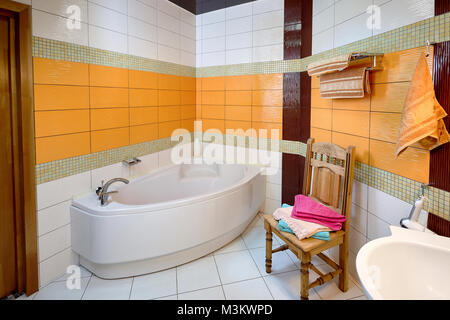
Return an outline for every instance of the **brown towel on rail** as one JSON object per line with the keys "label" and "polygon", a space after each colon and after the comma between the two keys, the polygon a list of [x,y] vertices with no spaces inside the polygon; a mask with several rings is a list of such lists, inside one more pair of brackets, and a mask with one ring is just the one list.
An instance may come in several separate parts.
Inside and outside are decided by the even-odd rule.
{"label": "brown towel on rail", "polygon": [[310,76],[319,76],[324,74],[331,73],[344,70],[348,67],[352,56],[352,53],[340,56],[312,63],[307,66],[307,71]]}
{"label": "brown towel on rail", "polygon": [[450,141],[450,136],[446,129],[443,119],[448,115],[437,100],[435,95],[434,86],[425,55],[422,55],[417,65],[416,69],[403,110],[401,125],[400,125],[396,148],[396,156],[400,155],[406,148],[417,142],[426,149],[431,150],[441,145]]}
{"label": "brown towel on rail", "polygon": [[369,95],[371,93],[369,77],[369,72],[366,66],[363,67],[353,67],[342,71],[326,74],[322,74],[320,77],[320,89],[321,97],[325,99],[364,98],[366,91]]}

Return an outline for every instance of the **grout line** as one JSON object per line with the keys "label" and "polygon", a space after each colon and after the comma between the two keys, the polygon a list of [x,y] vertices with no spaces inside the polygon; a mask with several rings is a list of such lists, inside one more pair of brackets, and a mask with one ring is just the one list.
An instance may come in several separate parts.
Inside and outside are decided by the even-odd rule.
{"label": "grout line", "polygon": [[217,262],[215,258],[214,254],[212,255],[216,268],[217,272],[221,286],[222,291],[224,298],[225,300],[226,298],[226,296],[223,288],[223,284],[220,274],[218,267]]}
{"label": "grout line", "polygon": [[84,290],[82,295],[80,299],[81,300],[83,300],[85,294],[92,279],[93,275],[91,273],[91,277],[89,279],[87,284],[86,285],[85,290]]}
{"label": "grout line", "polygon": [[129,295],[128,300],[131,300],[131,296],[133,288],[135,277],[133,277],[132,280],[132,282]]}

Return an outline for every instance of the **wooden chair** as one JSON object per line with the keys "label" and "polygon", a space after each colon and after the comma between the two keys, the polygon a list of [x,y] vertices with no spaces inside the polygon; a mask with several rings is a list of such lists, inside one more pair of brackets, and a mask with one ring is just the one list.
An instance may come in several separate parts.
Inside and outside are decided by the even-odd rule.
{"label": "wooden chair", "polygon": [[[354,163],[354,147],[350,147],[346,150],[336,145],[328,143],[314,143],[314,139],[309,139],[307,145],[306,159],[303,186],[303,194],[312,198],[347,217],[342,230],[330,233],[330,241],[319,240],[311,238],[300,240],[294,235],[280,231],[278,227],[278,223],[271,214],[264,215],[264,226],[266,230],[266,272],[271,274],[272,260],[272,254],[289,249],[301,260],[301,300],[307,300],[309,296],[309,289],[322,285],[339,275],[339,288],[344,292],[348,290],[348,254],[349,250],[348,237],[349,223],[351,212],[351,207]],[[311,263],[311,258],[316,255],[335,270],[325,275]],[[339,245],[339,265],[321,252]],[[272,233],[276,234],[286,244],[276,249],[272,250]],[[309,272],[310,268],[320,276],[313,282],[309,284]]]}

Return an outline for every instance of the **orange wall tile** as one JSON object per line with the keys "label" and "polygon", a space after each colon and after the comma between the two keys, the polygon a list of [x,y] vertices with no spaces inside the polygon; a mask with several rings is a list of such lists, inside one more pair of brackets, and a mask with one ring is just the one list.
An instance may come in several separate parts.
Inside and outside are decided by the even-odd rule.
{"label": "orange wall tile", "polygon": [[311,127],[324,129],[327,130],[331,130],[332,122],[332,110],[327,109],[323,109],[311,108]]}
{"label": "orange wall tile", "polygon": [[90,87],[90,104],[91,108],[105,108],[128,107],[129,103],[129,90],[122,88],[116,88],[94,87]]}
{"label": "orange wall tile", "polygon": [[371,105],[371,96],[367,94],[364,98],[360,99],[336,99],[332,100],[332,109],[343,110],[366,111],[370,111]]}
{"label": "orange wall tile", "polygon": [[283,108],[279,107],[253,107],[252,110],[252,121],[261,122],[263,122],[282,123],[283,119]]}
{"label": "orange wall tile", "polygon": [[362,111],[351,111],[337,110],[333,110],[332,117],[332,130],[338,132],[350,134],[363,137],[369,137],[370,117],[370,113]]}
{"label": "orange wall tile", "polygon": [[158,89],[173,90],[180,90],[180,78],[179,76],[164,74],[158,74]]}
{"label": "orange wall tile", "polygon": [[194,119],[185,119],[181,120],[181,128],[182,128],[189,131],[190,132],[194,132]]}
{"label": "orange wall tile", "polygon": [[196,92],[194,91],[181,91],[180,94],[180,104],[183,105],[194,105],[196,102]]}
{"label": "orange wall tile", "polygon": [[158,87],[158,74],[156,73],[144,71],[129,70],[129,82],[130,88],[152,89],[157,89]]}
{"label": "orange wall tile", "polygon": [[194,105],[183,105],[185,106],[181,106],[181,119],[195,119],[196,115],[196,106]]}
{"label": "orange wall tile", "polygon": [[129,88],[129,76],[128,69],[96,65],[89,65],[90,86],[111,87],[116,87]]}
{"label": "orange wall tile", "polygon": [[158,107],[158,118],[160,122],[164,122],[171,121],[179,120],[181,119],[181,115],[180,106],[162,106]]}
{"label": "orange wall tile", "polygon": [[202,119],[202,127],[203,131],[206,131],[211,129],[215,129],[220,130],[223,134],[225,127],[225,122],[224,120],[206,119]]}
{"label": "orange wall tile", "polygon": [[88,65],[83,63],[68,62],[64,61],[40,58],[33,58],[34,64],[34,84],[47,84],[70,85],[87,86],[89,83],[89,76]]}
{"label": "orange wall tile", "polygon": [[144,107],[157,106],[158,104],[158,90],[148,89],[130,89],[129,92],[130,97],[129,100],[129,106],[132,107]]}
{"label": "orange wall tile", "polygon": [[75,109],[89,109],[89,87],[79,86],[46,85],[34,85],[34,96],[35,110],[52,110]]}
{"label": "orange wall tile", "polygon": [[311,94],[311,107],[314,108],[332,108],[332,100],[330,99],[323,99],[320,95],[320,89],[312,89]]}
{"label": "orange wall tile", "polygon": [[181,124],[182,123],[178,120],[179,121],[164,122],[160,122],[159,125],[159,139],[170,137],[171,137],[173,133],[175,130],[180,128]]}
{"label": "orange wall tile", "polygon": [[121,147],[129,145],[130,137],[130,131],[129,126],[125,128],[120,128],[104,130],[91,132],[91,152],[98,152]]}
{"label": "orange wall tile", "polygon": [[210,105],[206,106],[203,106],[202,109],[202,117],[208,119],[224,119],[225,117],[225,107],[223,106],[217,106]]}
{"label": "orange wall tile", "polygon": [[229,120],[246,121],[251,121],[252,119],[252,107],[248,106],[226,106],[225,109],[225,119]]}
{"label": "orange wall tile", "polygon": [[233,130],[236,135],[246,135],[250,136],[254,134],[251,132],[252,126],[252,122],[250,121],[238,121],[226,120],[225,123],[225,130]]}
{"label": "orange wall tile", "polygon": [[139,107],[135,108],[130,108],[130,125],[134,126],[137,125],[141,125],[153,123],[157,123],[158,121],[158,107]]}
{"label": "orange wall tile", "polygon": [[231,76],[229,77],[225,77],[225,89],[229,91],[234,90],[239,90],[237,91],[244,90],[252,90],[253,77],[251,76]]}
{"label": "orange wall tile", "polygon": [[158,139],[158,125],[159,124],[156,123],[152,124],[143,125],[135,126],[131,126],[130,129],[130,143],[133,144],[143,143],[144,142],[156,140]]}
{"label": "orange wall tile", "polygon": [[202,105],[225,105],[225,91],[203,91],[202,94]]}
{"label": "orange wall tile", "polygon": [[372,112],[371,117],[370,138],[373,139],[380,140],[388,142],[395,143],[397,139],[398,132],[401,122],[402,115],[399,113],[386,113]]}
{"label": "orange wall tile", "polygon": [[195,91],[196,89],[196,78],[188,77],[180,77],[180,90],[187,91]]}
{"label": "orange wall tile", "polygon": [[283,106],[283,91],[281,90],[260,90],[256,91],[253,91],[253,99],[252,104],[255,106]]}
{"label": "orange wall tile", "polygon": [[370,165],[387,171],[392,172],[419,182],[428,183],[429,181],[429,163],[430,153],[425,150],[414,148],[408,148],[400,155],[398,159],[395,158],[395,144],[374,140],[370,140]]}
{"label": "orange wall tile", "polygon": [[57,136],[40,138],[36,138],[36,160],[37,164],[78,156],[88,154],[90,153],[90,136],[89,131],[85,133],[81,133]]}
{"label": "orange wall tile", "polygon": [[106,129],[115,128],[125,127],[129,126],[129,108],[116,108],[114,109],[95,109],[91,110],[91,130],[102,130]]}
{"label": "orange wall tile", "polygon": [[90,130],[89,121],[89,110],[64,110],[62,111],[41,111],[35,112],[35,133],[36,137],[44,137],[49,136],[62,135],[71,133],[86,132]]}
{"label": "orange wall tile", "polygon": [[255,90],[275,90],[277,89],[282,90],[283,88],[283,74],[264,74],[262,75],[257,75],[253,76],[253,84],[252,89]]}
{"label": "orange wall tile", "polygon": [[344,148],[348,148],[350,146],[355,146],[355,159],[360,162],[367,164],[369,164],[369,140],[370,139],[336,132],[332,132],[332,142]]}
{"label": "orange wall tile", "polygon": [[226,91],[226,95],[225,100],[226,105],[235,106],[251,106],[252,104],[252,91]]}
{"label": "orange wall tile", "polygon": [[403,108],[410,86],[411,82],[402,82],[404,83],[399,83],[377,84],[372,86],[372,100],[371,105],[372,107],[372,111],[389,112],[402,112]]}
{"label": "orange wall tile", "polygon": [[[252,121],[252,126],[257,132],[258,137],[263,138],[272,139],[276,139],[283,140],[283,135],[282,137],[283,131],[282,124],[278,123],[253,122]],[[266,130],[266,134],[265,134],[259,130]],[[276,130],[273,133],[272,130]]]}
{"label": "orange wall tile", "polygon": [[225,90],[225,77],[208,77],[210,78],[204,77],[206,78],[202,78],[202,90],[205,91],[221,91]]}
{"label": "orange wall tile", "polygon": [[158,104],[161,106],[173,106],[180,105],[180,91],[168,90],[159,90],[158,93]]}
{"label": "orange wall tile", "polygon": [[314,138],[316,142],[332,142],[332,133],[330,130],[326,130],[317,128],[311,127],[310,135]]}

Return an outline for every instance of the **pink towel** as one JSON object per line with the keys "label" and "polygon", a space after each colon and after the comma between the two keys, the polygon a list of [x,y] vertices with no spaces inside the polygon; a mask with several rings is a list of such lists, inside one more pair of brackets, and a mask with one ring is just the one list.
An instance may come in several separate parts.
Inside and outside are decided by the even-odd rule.
{"label": "pink towel", "polygon": [[346,221],[346,217],[334,211],[312,199],[306,196],[302,195],[296,195],[295,200],[294,208],[292,211],[291,217],[302,220],[322,225],[328,227],[334,231],[338,231],[342,229],[342,224]]}

